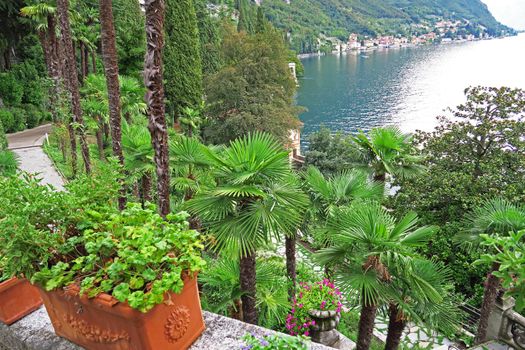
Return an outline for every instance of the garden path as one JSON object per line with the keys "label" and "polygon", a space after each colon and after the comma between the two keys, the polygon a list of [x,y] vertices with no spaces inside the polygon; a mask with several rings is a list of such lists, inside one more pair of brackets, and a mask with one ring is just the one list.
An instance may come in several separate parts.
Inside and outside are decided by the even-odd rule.
{"label": "garden path", "polygon": [[51,132],[52,124],[46,124],[38,127],[20,132],[7,135],[8,143],[8,149],[12,150],[18,157],[19,163],[19,168],[23,171],[34,174],[35,172],[41,178],[43,184],[49,184],[59,190],[63,190],[64,181],[60,174],[56,170],[48,156],[44,153],[42,146],[46,139],[47,135]]}

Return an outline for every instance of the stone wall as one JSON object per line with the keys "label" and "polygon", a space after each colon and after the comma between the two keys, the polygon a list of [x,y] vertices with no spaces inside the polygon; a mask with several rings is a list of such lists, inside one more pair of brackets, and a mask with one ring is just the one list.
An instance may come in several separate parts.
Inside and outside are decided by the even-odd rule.
{"label": "stone wall", "polygon": [[[41,308],[19,321],[10,326],[5,325],[0,323],[0,350],[82,350],[82,348],[66,340],[55,335],[50,320],[44,307]],[[278,333],[264,328],[251,325],[229,318],[208,312],[204,312],[203,314],[207,328],[201,336],[192,346],[190,350],[216,350],[241,349],[243,343],[240,338],[247,333],[251,333],[261,336],[271,333]],[[313,350],[328,350],[332,348],[313,343],[309,346]]]}

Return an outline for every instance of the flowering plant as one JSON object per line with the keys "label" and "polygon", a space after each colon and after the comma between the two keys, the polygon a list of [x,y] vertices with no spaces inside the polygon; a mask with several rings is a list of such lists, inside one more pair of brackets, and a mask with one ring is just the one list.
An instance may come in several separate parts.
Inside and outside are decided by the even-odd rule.
{"label": "flowering plant", "polygon": [[291,335],[302,335],[309,336],[310,332],[310,326],[315,326],[315,321],[308,312],[312,310],[333,311],[340,313],[342,305],[341,300],[341,292],[329,279],[323,280],[312,284],[300,282],[296,297],[293,301],[291,312],[287,317],[286,323],[286,327]]}
{"label": "flowering plant", "polygon": [[305,337],[295,337],[272,335],[258,336],[254,334],[246,334],[243,338],[245,344],[240,350],[280,350],[284,349],[295,350],[307,350],[306,339]]}

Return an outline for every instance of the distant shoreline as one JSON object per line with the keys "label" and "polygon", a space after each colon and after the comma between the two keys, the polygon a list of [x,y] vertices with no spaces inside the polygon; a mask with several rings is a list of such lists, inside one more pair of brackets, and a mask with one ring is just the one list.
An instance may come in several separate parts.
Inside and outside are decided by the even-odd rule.
{"label": "distant shoreline", "polygon": [[459,40],[455,40],[444,42],[436,42],[425,44],[409,44],[397,46],[376,46],[365,48],[354,49],[346,50],[341,52],[335,51],[329,53],[323,52],[297,54],[298,59],[306,59],[312,57],[318,57],[328,55],[336,55],[352,53],[369,52],[380,50],[382,50],[408,48],[420,47],[432,45],[442,45],[457,44],[461,43],[470,42],[490,40],[503,39],[519,35],[525,32],[524,30],[515,35],[502,36],[498,37],[492,37],[480,39],[470,40],[463,39]]}

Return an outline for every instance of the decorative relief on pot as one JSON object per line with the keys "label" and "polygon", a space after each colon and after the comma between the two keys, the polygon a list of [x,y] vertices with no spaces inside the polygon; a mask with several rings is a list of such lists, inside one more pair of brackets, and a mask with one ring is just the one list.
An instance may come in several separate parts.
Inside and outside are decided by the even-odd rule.
{"label": "decorative relief on pot", "polygon": [[170,343],[176,342],[186,334],[190,321],[190,313],[189,309],[185,306],[179,306],[172,311],[167,319],[165,326],[165,335],[167,339]]}
{"label": "decorative relief on pot", "polygon": [[85,338],[90,341],[98,343],[114,343],[120,341],[129,341],[131,336],[125,331],[117,332],[101,328],[90,324],[83,320],[78,319],[70,315],[65,317],[65,321],[72,328],[81,336]]}

